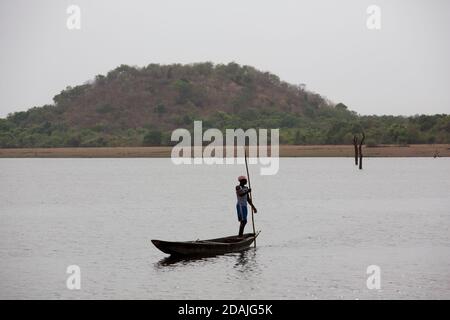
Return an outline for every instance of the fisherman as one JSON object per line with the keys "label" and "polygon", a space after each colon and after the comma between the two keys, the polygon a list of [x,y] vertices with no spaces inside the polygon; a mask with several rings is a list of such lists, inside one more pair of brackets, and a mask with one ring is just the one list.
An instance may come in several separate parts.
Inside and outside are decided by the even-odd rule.
{"label": "fisherman", "polygon": [[252,208],[254,213],[257,213],[257,210],[253,204],[250,195],[251,189],[246,186],[247,182],[247,178],[244,176],[239,176],[238,179],[239,183],[236,187],[237,202],[236,207],[237,211],[238,219],[240,223],[239,234],[240,237],[243,236],[244,229],[247,222],[247,201]]}

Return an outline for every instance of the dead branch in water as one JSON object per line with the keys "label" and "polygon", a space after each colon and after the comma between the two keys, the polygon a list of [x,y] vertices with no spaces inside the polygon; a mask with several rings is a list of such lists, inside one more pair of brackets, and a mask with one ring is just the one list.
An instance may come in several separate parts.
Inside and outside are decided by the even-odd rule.
{"label": "dead branch in water", "polygon": [[362,167],[362,160],[363,156],[362,151],[362,146],[364,142],[365,138],[365,135],[363,131],[362,136],[362,138],[359,145],[359,168],[361,171]]}
{"label": "dead branch in water", "polygon": [[354,147],[354,151],[355,165],[358,165],[358,139],[356,135],[354,135],[353,140]]}

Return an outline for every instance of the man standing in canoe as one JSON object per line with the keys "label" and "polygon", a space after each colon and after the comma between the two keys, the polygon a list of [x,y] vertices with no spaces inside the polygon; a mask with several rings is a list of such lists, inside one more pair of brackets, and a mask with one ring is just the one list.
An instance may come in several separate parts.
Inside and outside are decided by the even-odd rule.
{"label": "man standing in canoe", "polygon": [[246,186],[247,182],[247,178],[244,176],[239,176],[238,179],[239,183],[236,187],[237,202],[236,206],[238,218],[240,225],[239,232],[239,236],[243,236],[245,226],[247,222],[247,202],[249,203],[255,213],[257,213],[256,209],[252,202],[251,198],[249,194],[252,190]]}

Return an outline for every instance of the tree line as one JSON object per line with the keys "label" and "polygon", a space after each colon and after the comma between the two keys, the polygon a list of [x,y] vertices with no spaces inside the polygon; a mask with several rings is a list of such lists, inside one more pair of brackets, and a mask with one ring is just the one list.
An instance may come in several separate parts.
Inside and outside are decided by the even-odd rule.
{"label": "tree line", "polygon": [[233,129],[238,128],[280,128],[280,143],[301,145],[314,144],[353,144],[353,135],[365,132],[367,147],[382,144],[415,144],[450,143],[450,114],[404,116],[376,115],[367,116],[359,115],[342,103],[335,104],[318,94],[305,89],[305,85],[293,85],[280,80],[276,75],[233,63],[216,65],[206,62],[186,65],[177,64],[167,65],[151,64],[142,68],[122,65],[104,75],[98,75],[92,80],[76,87],[68,87],[55,96],[53,104],[13,113],[0,120],[0,148],[53,147],[98,147],[170,145],[176,143],[170,141],[171,133],[176,128],[192,129],[194,120],[203,120],[203,128]]}

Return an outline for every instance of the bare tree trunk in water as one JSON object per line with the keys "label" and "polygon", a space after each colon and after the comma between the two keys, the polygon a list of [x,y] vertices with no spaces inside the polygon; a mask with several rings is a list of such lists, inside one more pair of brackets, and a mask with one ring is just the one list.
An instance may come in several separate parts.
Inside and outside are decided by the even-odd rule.
{"label": "bare tree trunk in water", "polygon": [[361,171],[362,167],[362,160],[363,156],[362,151],[362,146],[364,142],[365,138],[365,134],[363,132],[362,135],[362,140],[360,141],[359,148],[359,168]]}
{"label": "bare tree trunk in water", "polygon": [[355,165],[358,165],[358,139],[355,134],[353,140],[354,147],[355,156],[354,154],[355,161]]}

